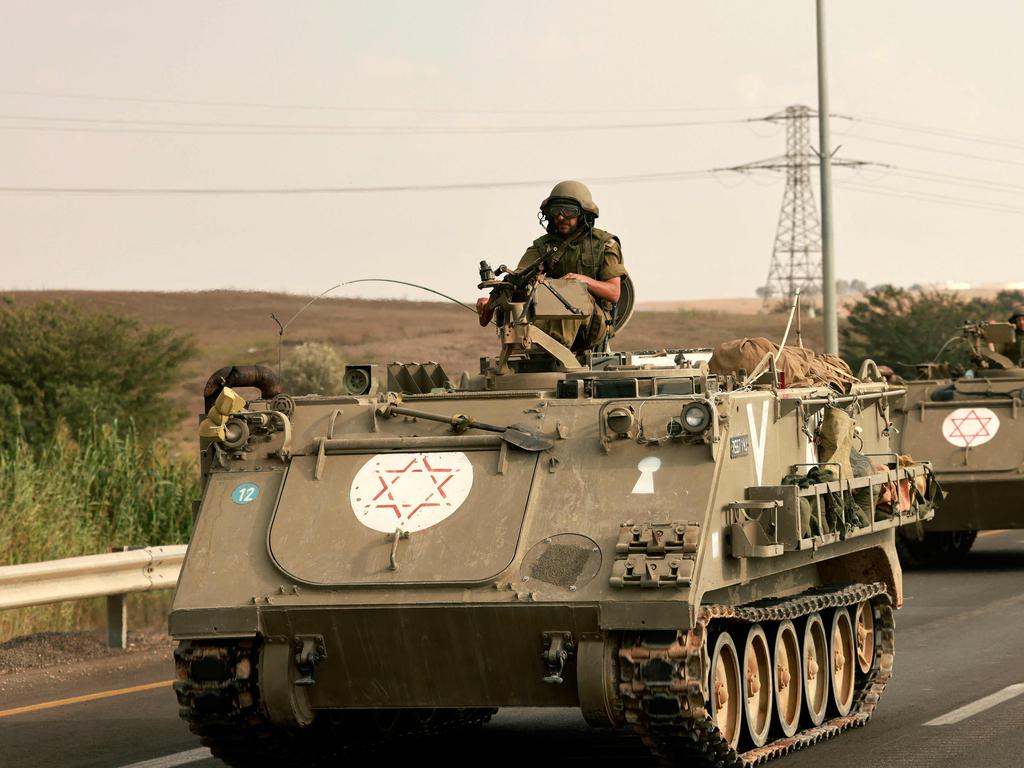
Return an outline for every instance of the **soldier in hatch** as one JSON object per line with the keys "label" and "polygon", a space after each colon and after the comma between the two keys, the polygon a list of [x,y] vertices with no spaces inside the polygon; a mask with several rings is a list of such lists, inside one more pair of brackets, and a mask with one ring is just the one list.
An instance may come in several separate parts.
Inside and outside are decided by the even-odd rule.
{"label": "soldier in hatch", "polygon": [[1020,366],[1024,357],[1024,306],[1016,306],[1008,320],[1014,327],[1014,333],[1015,337],[1013,341],[1003,344],[998,351],[1006,357],[1010,359],[1015,366]]}
{"label": "soldier in hatch", "polygon": [[[617,236],[594,227],[599,210],[588,188],[580,181],[562,181],[555,185],[550,194],[541,204],[538,219],[548,233],[533,242],[520,260],[517,269],[523,269],[543,260],[544,276],[577,280],[585,284],[594,303],[594,312],[589,323],[580,327],[572,320],[543,329],[575,352],[600,349],[608,333],[613,311],[620,297],[621,278],[626,275],[620,242]],[[487,297],[476,301],[482,326],[491,320],[492,312]]]}

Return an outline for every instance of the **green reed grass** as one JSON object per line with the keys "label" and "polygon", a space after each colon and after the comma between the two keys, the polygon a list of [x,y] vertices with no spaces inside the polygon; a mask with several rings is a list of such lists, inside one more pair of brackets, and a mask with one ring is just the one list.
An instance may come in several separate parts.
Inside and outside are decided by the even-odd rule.
{"label": "green reed grass", "polygon": [[[0,566],[107,552],[112,547],[187,543],[191,530],[191,502],[199,497],[198,472],[194,460],[173,455],[159,444],[139,437],[132,429],[118,431],[116,424],[96,427],[75,441],[61,429],[50,442],[36,449],[19,440],[0,451]],[[0,612],[0,640],[30,631],[74,629],[102,625],[101,600],[70,603]]]}

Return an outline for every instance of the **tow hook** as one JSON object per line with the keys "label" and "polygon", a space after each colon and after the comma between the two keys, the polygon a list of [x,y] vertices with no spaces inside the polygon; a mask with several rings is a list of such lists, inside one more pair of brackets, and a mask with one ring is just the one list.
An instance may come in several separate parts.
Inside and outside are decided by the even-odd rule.
{"label": "tow hook", "polygon": [[293,646],[296,652],[294,657],[296,668],[301,676],[296,679],[294,685],[300,687],[307,687],[315,684],[314,674],[317,663],[326,658],[326,649],[322,635],[303,635],[295,637]]}
{"label": "tow hook", "polygon": [[552,684],[560,684],[564,683],[563,674],[566,660],[573,649],[572,636],[570,632],[557,631],[542,633],[544,648],[542,656],[547,674],[542,678],[545,683]]}

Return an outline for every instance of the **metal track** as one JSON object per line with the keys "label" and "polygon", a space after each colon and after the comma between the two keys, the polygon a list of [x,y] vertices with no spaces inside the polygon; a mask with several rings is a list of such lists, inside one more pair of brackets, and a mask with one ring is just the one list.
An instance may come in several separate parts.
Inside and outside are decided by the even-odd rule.
{"label": "metal track", "polygon": [[[754,766],[834,736],[850,728],[864,725],[870,717],[892,673],[894,654],[894,622],[891,601],[882,583],[855,585],[839,589],[818,589],[792,598],[742,606],[709,606],[702,609],[691,631],[634,633],[625,636],[619,651],[619,692],[626,719],[653,753],[668,765],[699,765],[733,768]],[[704,692],[708,657],[708,635],[724,622],[749,624],[800,618],[817,611],[854,605],[871,598],[875,623],[876,656],[871,671],[857,677],[857,687],[850,713],[740,754],[725,739],[707,711]]]}
{"label": "metal track", "polygon": [[314,766],[342,755],[350,756],[382,745],[434,736],[485,724],[497,710],[491,709],[374,710],[330,710],[318,712],[314,722],[306,728],[291,730],[279,727],[268,720],[259,706],[258,664],[258,645],[254,640],[208,643],[183,641],[174,652],[178,678],[174,685],[179,703],[179,714],[215,757],[232,766],[277,765]]}

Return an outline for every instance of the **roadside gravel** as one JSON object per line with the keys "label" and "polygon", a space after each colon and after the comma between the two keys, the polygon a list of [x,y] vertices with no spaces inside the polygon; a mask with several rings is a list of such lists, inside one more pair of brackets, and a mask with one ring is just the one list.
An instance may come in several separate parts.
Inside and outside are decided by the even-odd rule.
{"label": "roadside gravel", "polygon": [[111,658],[123,658],[135,654],[166,649],[170,655],[171,639],[164,633],[130,632],[128,636],[128,648],[124,650],[107,648],[103,635],[90,632],[45,632],[16,638],[0,644],[0,678],[29,670],[43,669],[57,674],[48,674],[47,677],[60,678],[59,672],[80,663]]}

